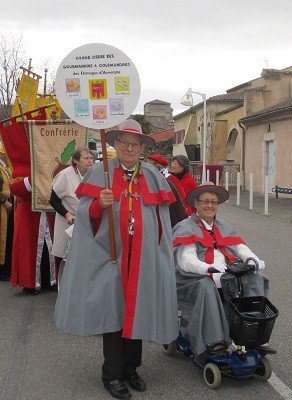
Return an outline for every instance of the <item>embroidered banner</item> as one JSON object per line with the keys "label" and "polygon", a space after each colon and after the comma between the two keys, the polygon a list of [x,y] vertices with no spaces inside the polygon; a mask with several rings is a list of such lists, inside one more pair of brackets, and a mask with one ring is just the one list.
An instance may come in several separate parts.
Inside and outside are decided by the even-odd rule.
{"label": "embroidered banner", "polygon": [[30,142],[30,149],[32,172],[32,211],[54,211],[49,203],[51,191],[52,181],[56,174],[71,164],[71,158],[75,149],[82,146],[88,146],[88,133],[87,128],[75,123],[65,124],[55,124],[35,125],[32,121],[29,126]]}
{"label": "embroidered banner", "polygon": [[[19,97],[22,109],[22,112],[33,110],[35,107],[35,100],[37,96],[38,87],[39,83],[39,79],[38,75],[34,74],[28,75],[24,72],[18,85],[17,94]],[[15,101],[12,110],[11,116],[15,116],[21,114],[18,103],[19,102]]]}
{"label": "embroidered banner", "polygon": [[35,108],[39,107],[46,106],[49,104],[55,103],[55,105],[50,107],[46,108],[46,118],[47,120],[52,119],[52,112],[55,112],[55,115],[56,119],[61,119],[62,115],[62,110],[60,105],[55,95],[39,95],[38,96],[35,100]]}

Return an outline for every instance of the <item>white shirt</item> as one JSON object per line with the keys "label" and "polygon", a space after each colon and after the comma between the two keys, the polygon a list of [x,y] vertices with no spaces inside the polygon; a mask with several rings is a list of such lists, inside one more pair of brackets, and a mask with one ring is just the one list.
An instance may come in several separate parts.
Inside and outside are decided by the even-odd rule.
{"label": "white shirt", "polygon": [[[208,275],[208,268],[211,266],[205,262],[198,259],[195,243],[190,245],[180,245],[177,251],[175,256],[176,262],[183,271],[188,272],[195,273],[203,275]],[[260,259],[244,244],[240,244],[235,246],[236,250],[243,261],[245,261],[248,257],[252,257],[258,260]],[[226,265],[225,257],[218,249],[214,249],[214,264],[222,264]],[[206,221],[202,220],[203,223],[208,230],[212,230],[213,224],[209,225]],[[217,273],[212,276],[220,279],[222,273]]]}

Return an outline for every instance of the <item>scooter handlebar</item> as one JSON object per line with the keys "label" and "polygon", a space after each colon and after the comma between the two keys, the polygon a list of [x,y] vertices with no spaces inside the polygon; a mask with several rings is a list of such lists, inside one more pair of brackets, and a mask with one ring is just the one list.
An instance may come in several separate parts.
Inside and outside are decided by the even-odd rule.
{"label": "scooter handlebar", "polygon": [[[254,258],[250,257],[248,258],[247,258],[245,262],[241,261],[240,260],[232,263],[227,266],[226,273],[229,273],[235,276],[241,276],[247,274],[248,272],[255,271],[257,272],[259,270],[259,266],[258,261]],[[218,273],[221,272],[217,270],[213,267],[209,267],[208,270],[209,273]],[[253,262],[253,264],[248,264],[249,260]]]}

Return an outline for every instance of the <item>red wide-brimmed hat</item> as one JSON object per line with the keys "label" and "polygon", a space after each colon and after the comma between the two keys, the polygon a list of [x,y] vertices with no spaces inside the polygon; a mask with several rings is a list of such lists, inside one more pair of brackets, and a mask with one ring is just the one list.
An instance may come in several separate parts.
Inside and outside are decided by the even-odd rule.
{"label": "red wide-brimmed hat", "polygon": [[187,196],[186,199],[187,204],[188,204],[193,207],[194,205],[194,200],[199,198],[200,195],[204,193],[213,193],[217,195],[220,204],[223,203],[228,200],[229,196],[229,192],[224,188],[220,186],[215,185],[213,182],[205,182],[191,191]]}
{"label": "red wide-brimmed hat", "polygon": [[155,140],[151,137],[143,133],[142,130],[141,125],[135,120],[131,119],[127,119],[120,125],[119,129],[106,132],[106,140],[109,145],[114,146],[115,141],[120,134],[125,133],[129,133],[133,134],[137,136],[141,139],[142,142],[146,143],[147,146],[152,146],[155,142]]}
{"label": "red wide-brimmed hat", "polygon": [[150,154],[152,155],[148,155],[147,158],[148,159],[152,160],[165,167],[168,166],[168,162],[166,158],[162,156],[158,155]]}

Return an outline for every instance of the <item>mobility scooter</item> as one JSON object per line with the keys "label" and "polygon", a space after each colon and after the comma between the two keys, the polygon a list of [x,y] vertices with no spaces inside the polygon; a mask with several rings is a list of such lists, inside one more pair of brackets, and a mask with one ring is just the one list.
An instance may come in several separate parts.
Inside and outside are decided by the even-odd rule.
{"label": "mobility scooter", "polygon": [[[207,346],[206,351],[206,356],[201,364],[194,356],[189,341],[184,338],[181,333],[175,341],[168,345],[164,345],[164,352],[168,355],[174,355],[176,351],[182,352],[187,356],[193,357],[194,364],[202,370],[205,383],[210,389],[216,389],[221,385],[221,376],[227,376],[239,379],[244,379],[253,377],[257,377],[262,380],[267,380],[271,377],[272,371],[271,365],[267,357],[268,351],[264,350],[263,344],[268,343],[272,332],[275,320],[278,315],[278,311],[265,296],[247,297],[243,297],[243,290],[242,277],[247,273],[258,268],[258,264],[256,260],[250,258],[244,263],[239,261],[228,266],[227,272],[235,276],[237,281],[239,297],[229,299],[229,336],[233,341],[236,348],[233,350],[226,350],[219,354],[213,354]],[[254,261],[255,266],[247,265],[250,260]],[[179,321],[180,319],[180,309],[179,311]]]}

